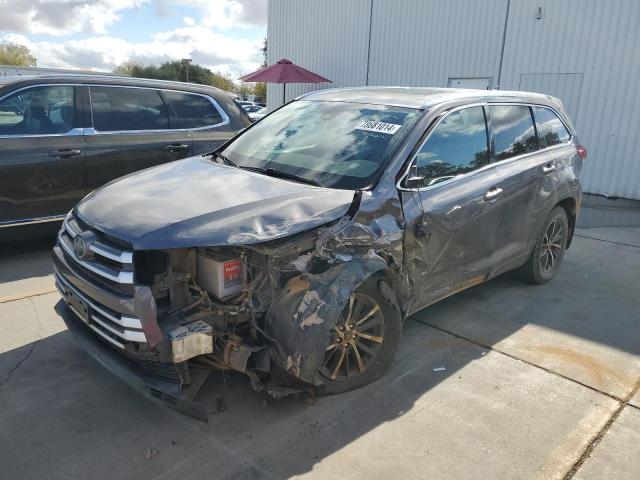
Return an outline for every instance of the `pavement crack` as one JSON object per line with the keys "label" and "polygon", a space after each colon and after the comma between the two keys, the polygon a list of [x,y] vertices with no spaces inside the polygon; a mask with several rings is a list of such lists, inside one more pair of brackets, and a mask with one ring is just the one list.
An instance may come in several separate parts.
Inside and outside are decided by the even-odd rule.
{"label": "pavement crack", "polygon": [[32,343],[31,346],[23,358],[16,363],[2,380],[0,380],[0,387],[2,387],[5,383],[9,381],[12,376],[20,367],[25,361],[29,359],[35,348],[39,340],[43,339],[42,338],[43,327],[41,322],[39,313],[35,304],[31,298],[28,298],[30,304],[34,312],[36,322],[38,326],[37,329],[37,340]]}
{"label": "pavement crack", "polygon": [[632,389],[624,398],[620,398],[606,392],[600,390],[554,371],[527,361],[483,343],[466,337],[420,319],[412,318],[414,321],[475,345],[508,357],[562,378],[569,381],[580,385],[591,390],[606,396],[618,402],[618,406],[604,425],[592,438],[582,453],[562,479],[569,480],[573,479],[575,475],[582,465],[590,456],[595,448],[600,442],[617,419],[626,406],[639,408],[629,403],[640,389],[640,378],[638,378]]}
{"label": "pavement crack", "polygon": [[619,405],[605,424],[596,434],[591,440],[583,452],[563,478],[563,480],[569,480],[573,479],[575,475],[583,464],[589,458],[596,447],[601,441],[622,412],[626,406],[630,406],[635,407],[629,403],[634,396],[640,389],[640,378],[639,378],[630,392],[625,396],[624,400],[620,401]]}
{"label": "pavement crack", "polygon": [[575,233],[574,236],[593,240],[609,243],[624,246],[635,248],[640,248],[640,246],[638,245],[630,244],[622,242],[618,242],[616,241],[599,238],[586,235]]}
{"label": "pavement crack", "polygon": [[30,348],[24,357],[16,363],[16,364],[0,382],[0,388],[8,381],[9,381],[12,376],[19,367],[30,357],[34,350],[37,343],[37,341],[32,343]]}
{"label": "pavement crack", "polygon": [[30,297],[26,300],[28,300],[31,306],[34,313],[35,319],[38,326],[37,331],[37,335],[38,340],[42,339],[42,333],[44,329],[43,325],[42,325],[39,312],[32,298]]}

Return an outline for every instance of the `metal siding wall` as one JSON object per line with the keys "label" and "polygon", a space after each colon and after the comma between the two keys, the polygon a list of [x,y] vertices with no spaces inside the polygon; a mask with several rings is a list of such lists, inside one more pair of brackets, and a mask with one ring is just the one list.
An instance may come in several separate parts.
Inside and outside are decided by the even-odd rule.
{"label": "metal siding wall", "polygon": [[[332,83],[316,84],[287,84],[286,95],[288,101],[303,93],[324,88],[365,85],[369,29],[370,0],[269,0],[268,11],[268,64],[270,65],[282,58],[286,58],[332,81]],[[282,85],[267,84],[267,102],[270,109],[282,105]]]}
{"label": "metal siding wall", "polygon": [[582,85],[584,77],[584,73],[559,73],[527,74],[520,74],[518,90],[537,92],[544,93],[560,98],[564,105],[572,120],[577,118],[580,107],[582,90]]}
{"label": "metal siding wall", "polygon": [[[534,0],[512,0],[507,35],[502,81],[502,89],[519,88],[523,74],[583,73],[580,91],[574,86],[562,84],[570,78],[557,75],[555,82],[541,82],[543,93],[559,94],[570,111],[581,142],[586,146],[589,152],[581,177],[584,189],[588,192],[640,199],[640,161],[637,157],[636,137],[640,121],[640,55],[637,50],[640,43],[640,2],[633,0]],[[535,18],[539,5],[544,9],[541,21]],[[577,111],[572,112],[575,97],[579,95]]]}
{"label": "metal siding wall", "polygon": [[492,77],[495,84],[498,67],[507,0],[373,0],[373,14],[369,79],[371,85],[436,86],[447,87],[449,77]]}
{"label": "metal siding wall", "polygon": [[[511,0],[502,75],[502,89],[518,89],[521,84],[560,96],[568,107],[582,143],[589,149],[589,155],[582,173],[584,191],[640,199],[640,161],[636,157],[636,132],[640,124],[640,56],[637,49],[640,44],[640,0]],[[496,84],[507,0],[373,0],[369,78],[369,85],[446,86],[449,77],[492,77]],[[364,85],[366,80],[371,0],[269,0],[269,64],[285,57],[334,81],[330,84],[288,86],[288,100],[304,92],[322,88]],[[282,85],[268,85],[268,103],[271,108],[281,103]],[[538,21],[535,17],[539,6],[543,8],[543,18]]]}

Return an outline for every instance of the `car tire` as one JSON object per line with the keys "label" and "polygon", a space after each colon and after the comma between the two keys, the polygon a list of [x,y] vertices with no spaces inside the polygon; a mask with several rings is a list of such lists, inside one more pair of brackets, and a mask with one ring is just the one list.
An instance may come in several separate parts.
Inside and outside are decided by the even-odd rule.
{"label": "car tire", "polygon": [[535,284],[542,284],[552,279],[556,274],[563,259],[566,248],[569,230],[568,219],[566,212],[563,207],[555,207],[548,216],[537,236],[535,245],[532,253],[526,264],[521,267],[520,272],[524,279],[529,282]]}
{"label": "car tire", "polygon": [[323,395],[340,393],[356,389],[375,381],[385,374],[392,362],[393,356],[398,348],[402,332],[402,319],[398,305],[385,281],[378,276],[374,276],[359,286],[351,296],[348,304],[336,325],[332,330],[332,338],[318,376],[323,384],[316,390],[318,394]]}

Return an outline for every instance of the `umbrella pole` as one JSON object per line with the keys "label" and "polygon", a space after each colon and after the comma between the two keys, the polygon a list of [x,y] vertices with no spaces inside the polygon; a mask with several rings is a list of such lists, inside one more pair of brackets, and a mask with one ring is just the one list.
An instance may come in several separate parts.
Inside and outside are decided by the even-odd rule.
{"label": "umbrella pole", "polygon": [[283,83],[283,106],[286,102],[286,83]]}

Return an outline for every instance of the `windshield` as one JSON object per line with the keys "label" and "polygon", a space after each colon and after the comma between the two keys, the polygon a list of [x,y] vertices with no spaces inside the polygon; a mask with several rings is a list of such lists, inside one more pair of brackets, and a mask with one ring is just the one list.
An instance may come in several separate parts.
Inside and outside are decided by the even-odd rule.
{"label": "windshield", "polygon": [[242,134],[220,153],[239,167],[277,171],[296,176],[324,186],[343,189],[359,189],[370,185],[380,169],[420,116],[419,110],[388,106],[337,102],[295,101],[271,114]]}

